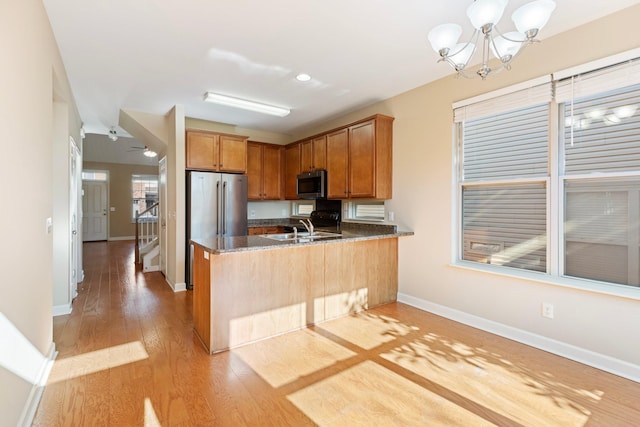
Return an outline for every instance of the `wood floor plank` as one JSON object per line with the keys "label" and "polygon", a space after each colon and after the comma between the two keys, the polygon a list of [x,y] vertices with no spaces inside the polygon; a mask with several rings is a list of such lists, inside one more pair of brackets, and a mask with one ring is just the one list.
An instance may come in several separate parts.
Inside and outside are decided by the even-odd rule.
{"label": "wood floor plank", "polygon": [[55,317],[53,334],[58,354],[34,420],[34,426],[286,426],[431,425],[461,426],[478,425],[522,426],[633,426],[640,422],[640,384],[401,304],[395,303],[210,356],[193,332],[192,292],[173,293],[160,272],[143,273],[133,263],[133,242],[96,242],[84,244],[84,279],[70,315]]}

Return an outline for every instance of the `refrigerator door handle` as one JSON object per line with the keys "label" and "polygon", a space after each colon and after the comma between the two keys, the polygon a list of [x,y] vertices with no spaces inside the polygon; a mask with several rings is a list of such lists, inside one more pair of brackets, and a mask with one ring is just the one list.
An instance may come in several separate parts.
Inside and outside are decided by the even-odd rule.
{"label": "refrigerator door handle", "polygon": [[225,180],[223,183],[222,210],[223,222],[223,227],[222,234],[226,236],[227,217],[226,219],[227,211],[227,183]]}
{"label": "refrigerator door handle", "polygon": [[217,236],[221,234],[221,218],[219,206],[220,200],[220,181],[216,181],[216,201],[217,199],[216,208],[216,233],[215,233]]}

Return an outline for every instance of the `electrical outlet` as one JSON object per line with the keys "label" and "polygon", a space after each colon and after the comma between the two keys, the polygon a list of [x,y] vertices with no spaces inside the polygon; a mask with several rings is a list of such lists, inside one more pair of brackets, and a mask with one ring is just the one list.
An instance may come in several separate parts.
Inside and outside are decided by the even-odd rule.
{"label": "electrical outlet", "polygon": [[250,215],[253,219],[256,215],[255,210],[251,210],[250,213]]}
{"label": "electrical outlet", "polygon": [[542,308],[541,315],[546,318],[553,319],[554,317],[554,305],[550,303],[546,303],[542,302]]}

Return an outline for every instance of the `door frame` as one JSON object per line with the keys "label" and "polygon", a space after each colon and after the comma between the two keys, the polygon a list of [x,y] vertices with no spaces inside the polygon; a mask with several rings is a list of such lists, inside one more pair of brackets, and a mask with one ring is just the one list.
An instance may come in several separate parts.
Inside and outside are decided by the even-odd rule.
{"label": "door frame", "polygon": [[166,156],[159,160],[158,168],[158,189],[159,211],[159,232],[158,232],[160,243],[160,269],[165,278],[167,275],[168,240],[167,225],[167,179]]}
{"label": "door frame", "polygon": [[75,142],[74,138],[70,135],[69,140],[69,154],[70,158],[69,169],[69,196],[70,246],[69,269],[69,296],[72,301],[77,295],[77,283],[81,281],[79,273],[80,269],[79,259],[81,259],[82,243],[82,237],[78,230],[81,229],[81,215],[78,215],[79,210],[78,201],[81,200],[78,189],[81,182],[82,173],[81,172],[82,168],[80,152]]}

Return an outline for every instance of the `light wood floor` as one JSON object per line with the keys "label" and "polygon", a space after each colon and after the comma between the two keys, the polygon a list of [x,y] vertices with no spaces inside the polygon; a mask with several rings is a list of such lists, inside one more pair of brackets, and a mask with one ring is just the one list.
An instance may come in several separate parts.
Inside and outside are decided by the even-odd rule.
{"label": "light wood floor", "polygon": [[417,310],[402,304],[390,304],[359,315],[343,318],[210,357],[192,332],[191,292],[173,293],[160,273],[143,274],[134,267],[131,242],[99,242],[84,244],[85,274],[72,314],[54,318],[54,339],[59,353],[33,423],[38,426],[309,426],[387,426],[629,426],[640,425],[640,384]]}

